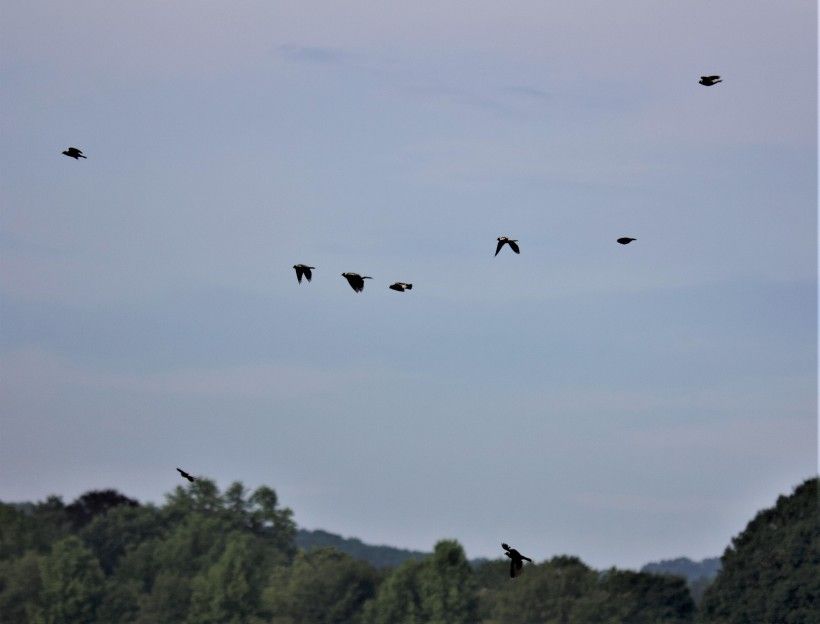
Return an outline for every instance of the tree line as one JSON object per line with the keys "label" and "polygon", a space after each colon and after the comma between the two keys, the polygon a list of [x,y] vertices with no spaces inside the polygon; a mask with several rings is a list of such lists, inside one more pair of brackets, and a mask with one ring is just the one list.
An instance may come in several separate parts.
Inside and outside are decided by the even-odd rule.
{"label": "tree line", "polygon": [[153,624],[162,623],[207,624],[660,624],[759,622],[815,622],[820,569],[817,527],[817,479],[807,481],[789,497],[781,497],[776,507],[760,514],[725,552],[722,570],[697,609],[684,578],[614,569],[597,571],[575,557],[560,556],[525,568],[523,575],[511,581],[506,560],[488,561],[471,565],[458,541],[440,540],[428,558],[408,560],[395,568],[381,569],[331,548],[298,550],[292,511],[281,506],[273,489],[264,486],[250,492],[237,482],[221,493],[214,482],[201,478],[188,487],[177,487],[161,506],[143,505],[113,490],[88,492],[67,506],[58,496],[35,504],[0,504],[0,622],[50,624]]}

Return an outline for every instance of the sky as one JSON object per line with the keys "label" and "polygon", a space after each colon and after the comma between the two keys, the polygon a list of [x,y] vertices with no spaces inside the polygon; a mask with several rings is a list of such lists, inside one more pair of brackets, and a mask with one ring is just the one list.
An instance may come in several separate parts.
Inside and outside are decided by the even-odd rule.
{"label": "sky", "polygon": [[[635,567],[660,558],[718,556],[755,513],[817,471],[817,13],[813,2],[510,1],[365,2],[6,1],[0,9],[0,134],[0,501],[36,500],[108,487],[156,504],[180,482],[175,467],[227,484],[270,485],[301,527],[325,529],[371,542],[427,550],[440,538],[457,538],[471,557],[498,557],[504,540],[539,560],[566,552],[596,567]],[[493,256],[497,236],[518,238],[522,253]],[[340,274],[348,270],[373,276],[356,295]],[[298,285],[291,267],[298,262],[316,266],[313,282]],[[720,74],[725,81],[708,89],[696,83],[703,74]],[[59,153],[71,144],[89,157],[76,162]],[[404,295],[386,288],[395,280],[415,284]],[[638,238],[626,247],[614,243],[620,235]]]}

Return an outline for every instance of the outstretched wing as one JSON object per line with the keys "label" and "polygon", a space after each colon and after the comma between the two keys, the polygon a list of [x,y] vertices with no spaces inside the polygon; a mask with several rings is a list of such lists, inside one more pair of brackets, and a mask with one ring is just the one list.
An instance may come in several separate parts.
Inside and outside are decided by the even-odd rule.
{"label": "outstretched wing", "polygon": [[345,276],[348,282],[354,291],[358,293],[362,291],[364,286],[364,282],[361,276],[357,275],[349,275]]}
{"label": "outstretched wing", "polygon": [[496,257],[504,245],[506,241],[498,241],[497,246],[495,253],[495,255]]}
{"label": "outstretched wing", "polygon": [[718,75],[714,75],[710,76],[705,77],[710,80],[716,80],[720,79],[720,76]]}
{"label": "outstretched wing", "polygon": [[520,254],[520,250],[519,247],[515,241],[508,241],[509,244],[512,249],[516,254]]}
{"label": "outstretched wing", "polygon": [[310,282],[312,278],[312,273],[311,268],[313,267],[304,267],[303,270],[304,275],[308,282]]}
{"label": "outstretched wing", "polygon": [[294,267],[296,274],[298,283],[302,284],[301,283],[304,272],[305,273],[304,269],[300,266],[296,266]]}

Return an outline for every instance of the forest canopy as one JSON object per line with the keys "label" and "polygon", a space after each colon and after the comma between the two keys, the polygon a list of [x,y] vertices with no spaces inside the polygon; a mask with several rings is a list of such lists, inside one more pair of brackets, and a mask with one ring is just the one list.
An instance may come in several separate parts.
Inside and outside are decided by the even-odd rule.
{"label": "forest canopy", "polygon": [[90,491],[67,505],[56,495],[38,503],[0,504],[0,622],[140,624],[175,622],[190,624],[559,624],[647,624],[724,623],[758,621],[811,622],[818,595],[817,479],[809,480],[771,509],[760,512],[724,553],[722,570],[697,611],[684,577],[614,569],[595,571],[576,557],[562,556],[525,566],[522,576],[510,580],[507,560],[470,563],[457,540],[441,540],[427,557],[413,556],[396,567],[380,568],[331,547],[298,548],[292,510],[280,506],[275,490],[264,486],[250,492],[238,481],[221,492],[212,480],[202,479],[170,492],[162,506],[144,505],[114,490]]}

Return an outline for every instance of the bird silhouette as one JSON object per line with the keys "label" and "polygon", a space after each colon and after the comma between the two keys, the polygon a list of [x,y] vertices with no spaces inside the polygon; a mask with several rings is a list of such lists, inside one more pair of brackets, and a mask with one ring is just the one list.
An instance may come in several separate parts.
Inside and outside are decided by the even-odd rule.
{"label": "bird silhouette", "polygon": [[353,290],[358,293],[362,292],[364,285],[364,279],[373,279],[368,276],[362,276],[356,273],[352,272],[346,272],[341,274],[347,281]]}
{"label": "bird silhouette", "polygon": [[401,292],[412,289],[413,285],[409,283],[397,282],[389,286],[390,289]]}
{"label": "bird silhouette", "polygon": [[180,474],[183,478],[187,479],[189,482],[194,483],[196,480],[196,478],[192,476],[178,467],[176,469]]}
{"label": "bird silhouette", "polygon": [[523,568],[523,561],[525,560],[531,562],[533,560],[523,555],[515,549],[509,547],[506,543],[502,543],[502,547],[505,551],[505,555],[510,558],[510,577],[514,578],[520,574]]}
{"label": "bird silhouette", "polygon": [[637,240],[636,238],[626,237],[622,237],[617,239],[617,242],[623,245],[626,245],[633,241]]}
{"label": "bird silhouette", "polygon": [[80,158],[88,158],[83,154],[81,150],[75,147],[69,147],[61,153],[76,160]]}
{"label": "bird silhouette", "polygon": [[500,251],[505,244],[508,244],[515,254],[519,254],[520,252],[519,246],[517,244],[517,240],[510,239],[507,237],[498,237],[497,240],[498,241],[495,256],[497,256]]}
{"label": "bird silhouette", "polygon": [[712,86],[722,81],[719,75],[713,75],[711,76],[701,76],[699,83],[704,86]]}
{"label": "bird silhouette", "polygon": [[293,266],[294,271],[295,270],[298,282],[301,283],[303,275],[309,283],[312,278],[312,270],[316,268],[302,264],[298,264]]}

